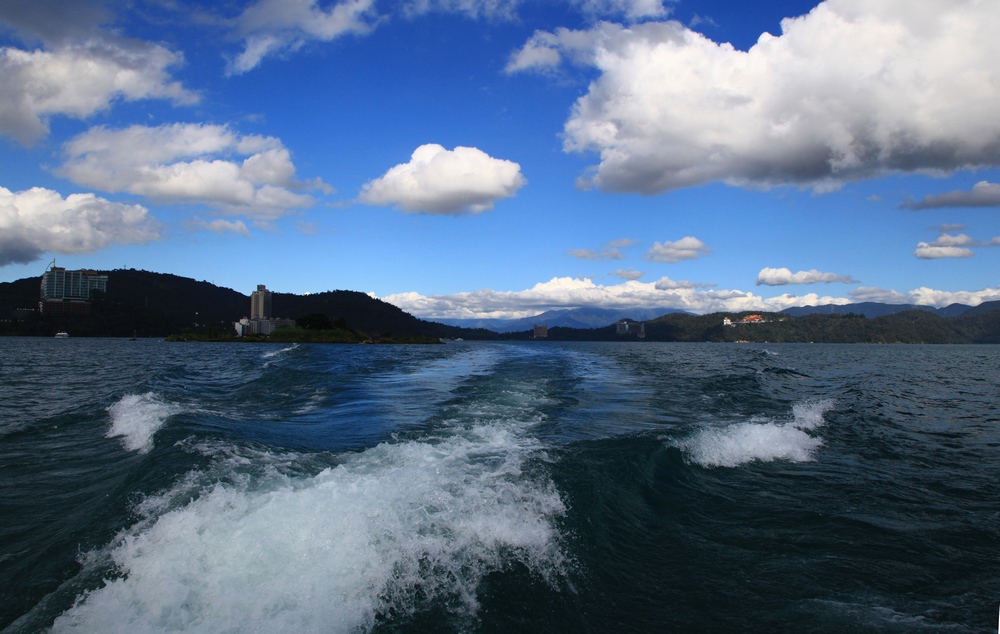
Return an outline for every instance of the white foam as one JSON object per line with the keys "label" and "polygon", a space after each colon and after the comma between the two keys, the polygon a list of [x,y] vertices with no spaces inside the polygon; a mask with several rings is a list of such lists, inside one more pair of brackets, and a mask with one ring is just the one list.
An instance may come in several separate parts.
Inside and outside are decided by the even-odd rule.
{"label": "white foam", "polygon": [[[109,554],[122,575],[86,595],[54,622],[53,632],[248,632],[346,632],[372,628],[379,613],[411,613],[418,598],[444,601],[454,613],[471,617],[478,608],[476,595],[483,576],[519,560],[542,577],[561,575],[563,557],[555,521],[566,509],[549,478],[524,472],[530,458],[540,454],[539,445],[513,427],[488,423],[445,438],[380,445],[306,478],[277,473],[257,480],[233,478],[207,486],[196,500],[177,506],[186,496],[177,494],[190,480],[139,507],[152,515],[118,537]],[[229,457],[235,469],[241,460]]]}
{"label": "white foam", "polygon": [[288,347],[263,353],[263,358],[271,358],[296,349],[300,344],[296,343]]}
{"label": "white foam", "polygon": [[737,423],[721,427],[708,427],[702,429],[689,438],[673,443],[683,451],[692,462],[707,467],[735,467],[754,461],[768,462],[779,460],[798,462],[812,461],[816,450],[824,443],[822,439],[807,432],[815,430],[825,423],[823,414],[834,406],[831,400],[799,402],[793,406],[793,420],[782,423],[771,421],[755,421]]}
{"label": "white foam", "polygon": [[108,438],[123,436],[123,443],[126,449],[145,454],[153,448],[153,435],[165,422],[167,418],[179,411],[177,407],[164,402],[152,392],[139,395],[126,395],[107,409],[111,418],[111,424],[106,434]]}

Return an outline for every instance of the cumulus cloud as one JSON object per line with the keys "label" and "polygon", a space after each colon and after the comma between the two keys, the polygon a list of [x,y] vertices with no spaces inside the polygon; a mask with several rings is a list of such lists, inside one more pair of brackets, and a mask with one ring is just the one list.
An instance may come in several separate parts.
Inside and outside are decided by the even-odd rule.
{"label": "cumulus cloud", "polygon": [[694,237],[688,236],[674,242],[666,241],[662,243],[656,242],[645,256],[648,261],[674,263],[685,260],[696,259],[712,252],[702,241]]}
{"label": "cumulus cloud", "polygon": [[235,30],[243,41],[243,51],[230,62],[228,70],[232,74],[241,74],[253,69],[266,57],[295,51],[309,41],[331,41],[344,35],[367,33],[375,27],[377,20],[374,0],[343,0],[325,8],[316,0],[258,0],[246,9],[235,21]]}
{"label": "cumulus cloud", "polygon": [[1000,300],[1000,287],[987,288],[977,291],[944,291],[922,287],[903,293],[893,290],[882,289],[874,287],[859,287],[848,294],[854,302],[879,302],[893,304],[903,304],[924,305],[942,308],[957,303],[973,306],[979,305],[984,302]]}
{"label": "cumulus cloud", "polygon": [[207,221],[198,217],[187,220],[184,224],[185,229],[192,232],[203,231],[208,231],[219,234],[226,233],[236,233],[248,238],[251,237],[248,229],[244,222],[239,220],[233,221],[218,219]]}
{"label": "cumulus cloud", "polygon": [[225,126],[197,124],[173,124],[156,127],[136,126],[115,130],[102,127],[93,128],[64,144],[66,162],[56,171],[79,184],[112,192],[126,192],[165,201],[207,204],[224,213],[249,215],[259,220],[269,220],[282,216],[291,209],[311,207],[314,198],[298,191],[308,186],[323,187],[319,180],[305,185],[297,180],[289,152],[277,138],[252,135],[242,136]]}
{"label": "cumulus cloud", "polygon": [[930,227],[931,230],[937,231],[941,233],[946,233],[954,231],[960,231],[965,229],[967,225],[961,224],[944,224],[939,226]]}
{"label": "cumulus cloud", "polygon": [[564,62],[580,65],[596,65],[596,56],[602,43],[611,39],[621,32],[622,26],[612,23],[602,22],[588,30],[575,30],[562,27],[556,29],[552,32],[536,31],[523,47],[512,53],[505,68],[506,73],[526,71],[549,73],[556,71]]}
{"label": "cumulus cloud", "polygon": [[100,26],[111,20],[111,14],[102,0],[86,2],[79,0],[4,0],[0,5],[0,22],[4,23],[25,41],[39,41],[57,45],[70,41],[87,39],[98,31]]}
{"label": "cumulus cloud", "polygon": [[615,276],[628,281],[637,280],[644,276],[646,274],[631,267],[625,269],[617,269],[614,273]]}
{"label": "cumulus cloud", "polygon": [[391,295],[381,298],[421,318],[494,318],[501,319],[529,317],[548,310],[583,307],[628,308],[642,307],[649,308],[680,309],[697,313],[749,310],[776,311],[789,307],[831,303],[845,304],[850,302],[845,298],[822,297],[812,294],[798,296],[786,295],[766,299],[752,293],[735,290],[703,290],[699,284],[628,281],[620,284],[606,286],[595,284],[592,279],[554,278],[523,291],[497,291],[486,289],[473,292],[426,296],[412,292]]}
{"label": "cumulus cloud", "polygon": [[855,284],[859,282],[848,275],[842,275],[821,272],[815,269],[793,273],[787,268],[776,268],[766,267],[759,272],[756,284],[772,286],[799,284],[836,283]]}
{"label": "cumulus cloud", "polygon": [[569,250],[568,253],[574,257],[587,260],[623,260],[625,256],[621,253],[620,249],[628,247],[637,243],[639,241],[632,239],[620,239],[609,242],[600,249],[577,249]]}
{"label": "cumulus cloud", "polygon": [[953,235],[944,232],[934,242],[919,242],[914,252],[914,256],[923,259],[958,258],[967,258],[975,255],[971,248],[1000,246],[1000,237],[996,237],[988,242],[978,241],[963,233]]}
{"label": "cumulus cloud", "polygon": [[[260,64],[265,58],[289,54],[312,42],[328,42],[344,36],[367,34],[392,17],[391,13],[379,13],[376,0],[341,0],[324,7],[319,0],[257,0],[232,22],[236,35],[241,39],[243,51],[229,61],[229,74],[244,74]],[[461,14],[472,19],[515,20],[522,0],[406,0],[396,4],[396,11],[407,18],[433,12]],[[661,0],[567,0],[570,4],[592,19],[603,17],[621,18],[628,22],[667,17],[670,11]]]}
{"label": "cumulus cloud", "polygon": [[90,252],[116,244],[143,244],[160,239],[161,224],[149,215],[145,207],[112,202],[89,193],[70,195],[64,199],[58,192],[38,187],[19,192],[0,187],[0,266],[16,263],[28,263],[38,260],[46,253],[74,254]]}
{"label": "cumulus cloud", "polygon": [[549,70],[563,61],[592,65],[601,73],[575,105],[564,129],[564,150],[599,153],[600,162],[579,184],[607,190],[650,194],[717,181],[740,186],[765,187],[788,184],[829,190],[849,181],[891,172],[956,170],[970,166],[1000,166],[1000,90],[995,61],[1000,55],[1000,5],[994,2],[965,2],[886,0],[877,3],[852,0],[826,0],[804,16],[783,20],[781,36],[764,35],[746,52],[710,40],[676,22],[650,22],[629,27],[601,24],[587,31],[558,30],[534,35],[511,59],[507,70]]}
{"label": "cumulus cloud", "polygon": [[707,283],[699,283],[687,281],[686,280],[676,281],[666,276],[665,276],[654,283],[654,287],[658,290],[694,289],[699,288],[708,288],[716,286],[715,284]]}
{"label": "cumulus cloud", "polygon": [[492,209],[495,202],[513,195],[526,182],[517,163],[491,157],[477,148],[459,146],[450,151],[437,144],[424,144],[413,152],[410,162],[393,167],[384,175],[365,184],[359,195],[359,200],[367,204],[381,206],[393,205],[407,212],[456,215],[475,214]]}
{"label": "cumulus cloud", "polygon": [[980,181],[974,185],[971,191],[958,190],[936,195],[927,195],[919,201],[908,199],[903,203],[901,207],[916,210],[949,207],[1000,207],[1000,184],[984,181]]}
{"label": "cumulus cloud", "polygon": [[10,135],[25,146],[48,134],[50,116],[61,115],[84,119],[109,108],[115,100],[165,99],[178,104],[194,104],[199,97],[171,79],[168,69],[181,63],[182,56],[158,45],[110,40],[93,40],[82,44],[68,45],[52,51],[39,50],[28,51],[7,47],[0,50],[0,134]]}
{"label": "cumulus cloud", "polygon": [[636,21],[645,19],[666,17],[670,13],[670,9],[664,6],[663,0],[572,0],[573,4],[577,5],[585,14],[596,17],[603,16],[620,16],[629,21]]}
{"label": "cumulus cloud", "polygon": [[410,0],[403,5],[403,12],[408,15],[417,15],[432,12],[457,13],[466,15],[471,18],[511,19],[516,16],[517,8],[521,5],[521,0]]}
{"label": "cumulus cloud", "polygon": [[414,292],[394,294],[381,298],[420,318],[435,319],[477,318],[510,319],[529,317],[548,310],[584,307],[678,309],[700,314],[716,312],[735,312],[747,310],[776,312],[792,307],[834,304],[841,305],[865,301],[904,303],[942,307],[955,303],[973,305],[1000,299],[1000,288],[952,292],[921,288],[905,293],[862,286],[849,294],[850,298],[823,296],[812,293],[801,295],[784,294],[768,298],[738,290],[703,290],[703,285],[684,283],[651,283],[632,281],[606,286],[596,284],[590,279],[557,277],[522,291],[497,291],[486,289],[473,292],[427,296]]}

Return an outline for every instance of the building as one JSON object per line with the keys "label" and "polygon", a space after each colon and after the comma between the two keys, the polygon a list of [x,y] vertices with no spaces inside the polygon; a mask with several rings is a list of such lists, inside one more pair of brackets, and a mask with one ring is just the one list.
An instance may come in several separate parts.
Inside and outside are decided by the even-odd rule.
{"label": "building", "polygon": [[770,323],[769,320],[758,314],[752,314],[744,317],[742,320],[734,321],[727,317],[723,318],[723,326],[732,326],[752,324],[757,324]]}
{"label": "building", "polygon": [[539,325],[535,324],[533,327],[533,338],[535,339],[548,338],[548,330],[547,325]]}
{"label": "building", "polygon": [[234,322],[234,328],[238,336],[253,335],[259,335],[268,336],[279,328],[284,326],[293,327],[297,326],[295,320],[278,318],[264,319],[249,319],[245,317],[238,322]]}
{"label": "building", "polygon": [[57,266],[54,259],[41,277],[39,311],[45,313],[89,314],[93,291],[107,292],[108,276],[91,270],[68,270]]}
{"label": "building", "polygon": [[626,319],[616,323],[616,335],[634,335],[640,338],[645,338],[646,334],[645,331],[644,322],[638,322]]}
{"label": "building", "polygon": [[263,320],[270,319],[272,315],[272,293],[266,289],[265,285],[259,284],[256,291],[251,294],[251,304],[250,319],[261,319]]}
{"label": "building", "polygon": [[295,320],[272,317],[272,292],[267,290],[265,285],[259,284],[256,291],[251,294],[251,314],[250,318],[244,317],[239,321],[233,323],[237,336],[254,335],[268,336],[279,328],[284,326],[293,327],[297,326]]}

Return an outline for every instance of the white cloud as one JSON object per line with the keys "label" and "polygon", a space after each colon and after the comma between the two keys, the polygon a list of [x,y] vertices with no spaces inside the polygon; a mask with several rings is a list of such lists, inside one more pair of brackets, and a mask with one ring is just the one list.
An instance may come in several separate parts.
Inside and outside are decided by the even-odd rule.
{"label": "white cloud", "polygon": [[614,275],[620,278],[628,281],[637,280],[644,276],[646,274],[644,272],[638,271],[630,267],[627,269],[617,269],[614,273]]}
{"label": "white cloud", "polygon": [[364,185],[358,199],[365,204],[381,206],[393,205],[407,212],[439,214],[477,214],[493,208],[495,201],[512,196],[526,182],[517,163],[491,157],[477,148],[459,146],[450,151],[437,144],[425,144],[413,151],[410,162],[393,167],[384,175]]}
{"label": "white cloud", "polygon": [[410,0],[403,5],[403,13],[410,15],[417,15],[435,11],[446,13],[459,13],[471,18],[506,19],[515,18],[517,9],[521,3],[520,0]]}
{"label": "white cloud", "polygon": [[947,246],[934,246],[925,242],[919,242],[914,252],[915,256],[921,259],[963,258],[973,257],[974,253],[971,249],[961,247]]}
{"label": "white cloud", "polygon": [[944,233],[955,231],[960,231],[965,229],[967,225],[961,224],[944,224],[929,228],[933,230]]}
{"label": "white cloud", "polygon": [[[307,186],[297,180],[289,152],[277,138],[252,135],[241,136],[225,126],[196,124],[174,124],[157,127],[134,126],[118,130],[95,127],[65,143],[64,150],[68,160],[57,171],[77,183],[111,192],[127,192],[159,200],[207,204],[224,213],[248,215],[260,220],[270,220],[284,215],[291,209],[310,207],[314,202],[313,197],[297,192]],[[317,180],[311,186],[323,186]]]}
{"label": "white cloud", "polygon": [[43,254],[51,252],[65,254],[87,253],[116,244],[143,244],[160,239],[161,224],[149,215],[145,207],[112,202],[89,193],[70,195],[64,199],[58,192],[38,187],[19,192],[0,187],[0,266],[16,263],[27,263],[40,259]]}
{"label": "white cloud", "polygon": [[61,47],[52,51],[27,51],[14,48],[0,48],[0,134],[9,134],[22,144],[28,145],[47,134],[49,118],[55,114],[84,119],[109,108],[115,100],[166,99],[178,104],[191,104],[198,100],[197,95],[184,89],[180,83],[171,80],[168,69],[181,63],[182,56],[157,45],[108,39]]}
{"label": "white cloud", "polygon": [[984,181],[980,181],[974,185],[971,191],[958,190],[936,195],[927,195],[919,201],[906,200],[901,207],[917,210],[948,207],[1000,207],[1000,184]]}
{"label": "white cloud", "polygon": [[793,273],[787,268],[776,268],[766,267],[759,272],[756,284],[772,286],[799,284],[836,283],[855,284],[859,282],[848,275],[842,275],[821,272],[815,269]]}
{"label": "white cloud", "polygon": [[716,286],[715,284],[705,283],[697,283],[684,280],[676,281],[664,275],[661,279],[654,283],[654,287],[658,290],[694,289],[699,288],[708,288]]}
{"label": "white cloud", "polygon": [[955,302],[971,305],[1000,299],[1000,288],[951,292],[920,287],[905,294],[871,287],[860,287],[849,294],[851,298],[822,296],[812,293],[801,295],[784,294],[768,298],[738,290],[702,290],[700,285],[681,283],[648,283],[632,281],[606,286],[595,284],[592,280],[566,277],[552,279],[522,291],[497,291],[486,289],[473,292],[425,296],[415,292],[394,294],[381,298],[418,317],[432,319],[477,318],[511,319],[529,317],[548,310],[584,307],[679,309],[699,314],[748,310],[777,312],[792,307],[833,304],[842,305],[865,301],[927,305],[943,307]]}
{"label": "white cloud", "polygon": [[259,0],[244,11],[235,21],[236,32],[243,39],[244,51],[229,63],[229,73],[241,74],[253,69],[266,57],[294,51],[309,41],[330,41],[348,34],[364,34],[372,30],[378,22],[373,0],[341,0],[324,9],[317,0]]}
{"label": "white cloud", "polygon": [[662,243],[656,242],[649,252],[645,255],[645,259],[655,262],[677,263],[684,260],[695,259],[710,254],[711,250],[700,239],[688,236],[674,242],[666,241]]}
{"label": "white cloud", "polygon": [[565,127],[564,150],[600,153],[600,163],[582,183],[610,191],[654,193],[716,181],[742,186],[768,187],[790,183],[823,191],[853,180],[895,171],[947,171],[973,166],[1000,166],[1000,82],[996,78],[996,59],[1000,58],[1000,4],[993,2],[827,0],[804,16],[783,20],[781,37],[764,34],[747,53],[713,41],[675,22],[644,23],[628,28],[603,23],[588,31],[537,33],[512,58],[507,70],[551,69],[557,56],[595,66],[601,73],[574,107]]}
{"label": "white cloud", "polygon": [[[292,53],[312,41],[328,42],[347,35],[365,35],[392,17],[391,13],[378,13],[376,0],[340,0],[324,8],[319,0],[257,0],[232,22],[236,34],[242,40],[243,51],[229,62],[228,73],[241,74],[252,70],[266,58]],[[515,20],[522,0],[405,0],[396,4],[395,11],[408,18],[434,12],[460,14],[472,19]],[[619,17],[629,22],[666,17],[670,11],[661,0],[567,0],[590,18]]]}
{"label": "white cloud", "polygon": [[988,288],[977,291],[944,291],[921,287],[905,293],[872,287],[861,287],[848,294],[854,302],[879,302],[893,304],[902,304],[925,305],[941,308],[957,303],[973,306],[979,305],[984,302],[1000,300],[1000,287]]}
{"label": "white cloud", "polygon": [[248,229],[244,222],[239,220],[233,221],[229,221],[222,219],[216,219],[208,221],[195,217],[184,222],[185,229],[192,232],[201,231],[210,231],[217,234],[226,233],[236,233],[248,238],[251,237]]}
{"label": "white cloud", "polygon": [[625,256],[621,253],[620,249],[628,247],[637,243],[637,240],[625,238],[611,241],[598,250],[590,249],[573,249],[568,251],[569,254],[576,258],[588,260],[623,260]]}
{"label": "white cloud", "polygon": [[951,235],[943,232],[934,242],[919,242],[914,252],[914,256],[923,259],[958,258],[967,258],[975,255],[971,248],[1000,246],[1000,237],[996,237],[988,242],[977,241],[965,234]]}
{"label": "white cloud", "polygon": [[596,52],[599,51],[602,43],[615,37],[620,33],[622,27],[616,24],[602,22],[589,30],[574,30],[562,27],[556,29],[552,32],[536,31],[523,47],[512,53],[505,68],[505,72],[510,73],[529,71],[548,73],[554,72],[566,61],[579,65],[592,65],[596,63]]}
{"label": "white cloud", "polygon": [[576,5],[586,14],[592,16],[621,16],[630,22],[645,19],[666,17],[670,13],[670,9],[665,7],[662,0],[571,0]]}
{"label": "white cloud", "polygon": [[850,303],[846,298],[821,297],[813,293],[800,296],[787,295],[766,299],[752,293],[735,290],[699,290],[700,285],[685,283],[666,284],[632,281],[606,286],[595,284],[591,279],[567,278],[554,278],[524,291],[495,291],[486,289],[469,293],[426,296],[413,292],[390,295],[381,299],[421,318],[516,318],[529,317],[548,310],[582,307],[630,308],[637,307],[673,309],[680,309],[696,313],[749,310],[778,311],[789,307],[830,303],[843,304]]}

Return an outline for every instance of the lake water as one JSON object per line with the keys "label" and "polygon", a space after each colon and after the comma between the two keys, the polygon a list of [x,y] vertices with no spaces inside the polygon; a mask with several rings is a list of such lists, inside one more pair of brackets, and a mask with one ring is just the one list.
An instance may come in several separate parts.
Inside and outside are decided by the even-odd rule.
{"label": "lake water", "polygon": [[1000,347],[520,342],[401,346],[187,344],[148,340],[0,338],[0,629],[6,632],[494,632],[993,632],[1000,601]]}

